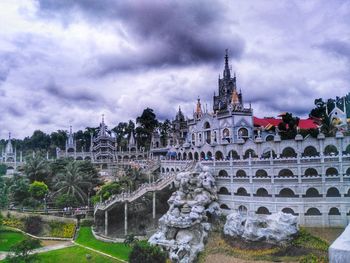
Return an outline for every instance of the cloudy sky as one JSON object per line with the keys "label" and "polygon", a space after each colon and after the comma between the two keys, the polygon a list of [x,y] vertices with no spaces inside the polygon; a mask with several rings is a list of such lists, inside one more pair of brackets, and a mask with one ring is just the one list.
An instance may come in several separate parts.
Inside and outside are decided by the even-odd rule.
{"label": "cloudy sky", "polygon": [[229,48],[231,68],[237,73],[238,85],[241,89],[246,103],[251,102],[256,116],[274,116],[283,111],[290,111],[300,116],[305,116],[313,106],[314,99],[320,97],[326,98],[345,95],[350,89],[350,1],[341,0],[297,1],[286,0],[248,1],[172,1],[64,0],[26,0],[20,1],[0,0],[0,137],[4,138],[10,130],[14,137],[21,138],[31,134],[36,128],[48,132],[68,128],[71,124],[75,130],[97,125],[103,113],[109,126],[115,126],[118,122],[136,118],[146,106],[153,108],[160,119],[172,118],[180,104],[187,116],[191,116],[198,95],[209,109],[212,105],[212,95],[217,89],[217,79],[223,68],[224,49]]}

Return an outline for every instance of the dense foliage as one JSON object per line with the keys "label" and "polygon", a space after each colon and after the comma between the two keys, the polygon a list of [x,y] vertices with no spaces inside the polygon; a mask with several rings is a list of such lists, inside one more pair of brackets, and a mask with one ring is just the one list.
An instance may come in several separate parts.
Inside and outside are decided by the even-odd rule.
{"label": "dense foliage", "polygon": [[36,256],[35,254],[30,254],[30,252],[37,248],[41,246],[40,240],[36,239],[30,239],[28,238],[16,244],[11,247],[11,251],[14,255],[8,255],[6,259],[7,259],[7,262],[14,263],[20,263],[24,262],[27,263],[31,262],[35,262]]}
{"label": "dense foliage", "polygon": [[129,262],[132,263],[165,263],[167,258],[167,256],[165,252],[164,252],[157,246],[150,245],[148,242],[137,242],[133,247],[133,248],[129,256]]}

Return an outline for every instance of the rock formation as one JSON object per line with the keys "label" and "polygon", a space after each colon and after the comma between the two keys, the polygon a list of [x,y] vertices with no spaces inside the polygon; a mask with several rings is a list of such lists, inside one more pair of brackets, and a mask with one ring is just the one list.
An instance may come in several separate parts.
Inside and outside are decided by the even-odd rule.
{"label": "rock formation", "polygon": [[281,212],[276,213],[269,215],[255,215],[251,216],[237,212],[234,212],[227,216],[227,220],[224,229],[224,234],[234,237],[239,237],[245,240],[250,241],[264,241],[271,244],[281,244],[286,243],[292,239],[298,232],[297,217],[292,215]]}
{"label": "rock formation", "polygon": [[187,171],[181,172],[177,174],[174,183],[177,191],[172,194],[168,201],[170,207],[167,213],[160,218],[158,232],[153,235],[149,240],[149,243],[159,245],[169,252],[169,257],[173,262],[186,263],[193,262],[199,252],[204,249],[204,242],[207,236],[211,226],[207,217],[208,214],[218,214],[220,210],[218,205],[215,201],[217,200],[217,190],[214,178],[208,167],[198,164],[193,168],[191,168]]}

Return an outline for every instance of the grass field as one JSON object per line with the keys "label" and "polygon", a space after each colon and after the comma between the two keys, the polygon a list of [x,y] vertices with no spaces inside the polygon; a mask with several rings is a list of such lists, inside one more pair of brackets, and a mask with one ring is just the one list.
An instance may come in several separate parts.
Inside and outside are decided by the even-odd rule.
{"label": "grass field", "polygon": [[0,228],[0,251],[9,251],[10,247],[15,244],[25,239],[26,237],[25,235],[19,232],[12,231],[12,230],[4,228]]}
{"label": "grass field", "polygon": [[[36,260],[33,262],[48,263],[62,263],[60,262],[69,263],[86,263],[90,262],[99,263],[121,263],[121,261],[116,260],[99,254],[81,247],[77,246],[70,247],[61,249],[48,252],[36,254]],[[1,263],[6,263],[7,261],[5,260]]]}
{"label": "grass field", "polygon": [[108,243],[97,240],[96,240],[92,234],[91,229],[90,227],[81,227],[78,237],[76,240],[76,243],[86,246],[105,253],[126,261],[128,260],[128,256],[131,250],[131,248],[127,246],[126,246],[122,243]]}
{"label": "grass field", "polygon": [[62,262],[67,263],[82,263],[86,262],[103,263],[117,263],[122,262],[99,254],[81,247],[77,246],[72,247],[66,248],[48,252],[44,253],[38,254],[38,262],[49,263],[58,263]]}

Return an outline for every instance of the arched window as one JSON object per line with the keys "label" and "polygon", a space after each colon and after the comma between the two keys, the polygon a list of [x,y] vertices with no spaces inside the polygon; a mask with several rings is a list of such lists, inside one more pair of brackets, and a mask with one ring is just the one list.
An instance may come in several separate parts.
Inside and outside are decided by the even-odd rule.
{"label": "arched window", "polygon": [[272,157],[275,158],[276,158],[277,155],[276,154],[274,150],[270,149],[265,149],[263,152],[262,156],[260,157],[265,158],[271,158],[271,154],[272,154]]}
{"label": "arched window", "polygon": [[320,211],[316,208],[309,208],[306,213],[305,215],[308,216],[318,215],[322,215]]}
{"label": "arched window", "polygon": [[194,146],[195,142],[195,135],[196,134],[192,133],[192,143]]}
{"label": "arched window", "polygon": [[199,160],[199,156],[198,152],[195,152],[194,154],[194,158],[195,160]]}
{"label": "arched window", "polygon": [[338,208],[334,207],[332,207],[329,211],[328,215],[341,215]]}
{"label": "arched window", "polygon": [[170,171],[169,168],[166,168],[166,172],[168,173]]}
{"label": "arched window", "polygon": [[319,156],[319,154],[316,149],[316,148],[312,146],[308,146],[304,149],[303,156],[306,157],[310,157]]}
{"label": "arched window", "polygon": [[238,137],[241,138],[248,138],[249,132],[248,134],[248,129],[244,128],[240,128],[238,131]]}
{"label": "arched window", "polygon": [[255,176],[258,177],[268,177],[268,175],[266,171],[262,169],[258,169],[260,170],[257,170]]}
{"label": "arched window", "polygon": [[209,122],[205,122],[204,125],[204,129],[210,129],[210,123]]}
{"label": "arched window", "polygon": [[265,207],[259,207],[256,212],[256,214],[270,214],[269,210]]}
{"label": "arched window", "polygon": [[336,168],[332,167],[331,167],[326,170],[326,174],[327,176],[332,175],[338,175],[338,170]]}
{"label": "arched window", "polygon": [[346,171],[346,175],[350,175],[350,166]]}
{"label": "arched window", "polygon": [[207,156],[208,160],[212,160],[212,154],[209,150],[207,153]]}
{"label": "arched window", "polygon": [[317,170],[313,168],[308,168],[309,169],[306,169],[304,174],[306,175],[304,176],[317,176],[318,174]]}
{"label": "arched window", "polygon": [[272,195],[269,195],[268,191],[264,188],[259,188],[257,191],[255,196],[263,197],[267,197]]}
{"label": "arched window", "polygon": [[235,193],[235,195],[240,196],[249,196],[249,195],[246,190],[246,189],[242,187],[237,189],[237,193]]}
{"label": "arched window", "polygon": [[217,151],[215,154],[215,159],[218,160],[223,160],[223,155],[221,151]]}
{"label": "arched window", "polygon": [[193,156],[192,152],[189,152],[188,154],[188,158],[189,160],[193,160]]}
{"label": "arched window", "polygon": [[307,193],[303,196],[306,197],[322,197],[322,195],[320,195],[317,189],[313,188],[309,188],[306,192]]}
{"label": "arched window", "polygon": [[247,207],[243,205],[240,205],[238,208],[239,213],[244,215],[247,214]]}
{"label": "arched window", "polygon": [[273,141],[274,139],[274,135],[268,135],[267,137],[266,135],[265,141],[269,142],[267,141]]}
{"label": "arched window", "polygon": [[165,168],[162,168],[162,173],[165,173]]}
{"label": "arched window", "polygon": [[236,174],[236,177],[247,177],[246,172],[243,170],[238,170]]}
{"label": "arched window", "polygon": [[248,149],[247,151],[246,149],[245,155],[244,153],[243,159],[248,159],[250,155],[252,159],[253,158],[256,158],[257,156],[254,150],[250,149]]}
{"label": "arched window", "polygon": [[294,158],[298,155],[297,154],[294,149],[290,147],[285,147],[287,148],[284,148],[282,152],[281,157],[288,158]]}
{"label": "arched window", "polygon": [[297,197],[299,196],[295,195],[294,191],[289,188],[283,188],[279,193],[278,197]]}
{"label": "arched window", "polygon": [[230,193],[226,187],[221,187],[219,190],[218,194],[225,195],[230,195]]}
{"label": "arched window", "polygon": [[177,159],[180,160],[181,159],[181,155],[180,151],[177,155]]}
{"label": "arched window", "polygon": [[338,155],[338,150],[336,146],[332,145],[327,145],[324,150],[324,155],[327,156],[334,156]]}
{"label": "arched window", "polygon": [[226,170],[220,170],[218,174],[219,177],[228,177],[229,176]]}
{"label": "arched window", "polygon": [[201,152],[200,155],[201,160],[205,160],[205,153],[203,152]]}
{"label": "arched window", "polygon": [[284,213],[295,215],[296,215],[293,209],[289,208],[283,208],[282,211]]}
{"label": "arched window", "polygon": [[221,204],[220,207],[222,209],[227,210],[231,209],[225,204]]}
{"label": "arched window", "polygon": [[341,197],[341,196],[338,189],[334,187],[332,187],[328,189],[327,192],[326,197]]}
{"label": "arched window", "polygon": [[346,151],[345,149],[344,154],[348,154],[346,155],[350,154],[350,144],[346,147]]}
{"label": "arched window", "polygon": [[171,168],[171,172],[175,172],[175,169],[173,168]]}
{"label": "arched window", "polygon": [[187,158],[187,153],[185,151],[183,154],[183,160],[186,160]]}
{"label": "arched window", "polygon": [[226,141],[230,143],[231,139],[230,141],[230,132],[228,128],[225,128],[222,133],[223,135],[222,137],[224,141]]}
{"label": "arched window", "polygon": [[231,158],[235,160],[241,159],[240,158],[237,152],[233,150],[231,150],[228,155],[230,159]]}
{"label": "arched window", "polygon": [[283,169],[278,173],[278,177],[290,177],[294,176],[293,172],[291,170],[287,169]]}

